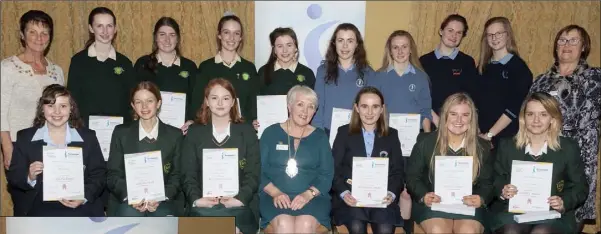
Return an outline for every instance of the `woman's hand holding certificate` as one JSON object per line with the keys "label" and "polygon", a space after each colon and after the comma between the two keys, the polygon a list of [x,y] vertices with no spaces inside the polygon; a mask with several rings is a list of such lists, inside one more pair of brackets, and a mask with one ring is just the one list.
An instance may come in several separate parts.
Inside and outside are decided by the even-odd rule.
{"label": "woman's hand holding certificate", "polygon": [[195,206],[198,207],[211,208],[219,203],[219,199],[215,197],[202,197],[204,198],[197,199],[195,202]]}
{"label": "woman's hand holding certificate", "polygon": [[482,201],[481,197],[478,195],[467,195],[469,196],[464,196],[462,202],[463,200],[463,204],[476,208],[477,208],[481,207],[483,202]]}
{"label": "woman's hand holding certificate", "polygon": [[34,161],[36,162],[31,163],[29,169],[29,179],[32,181],[36,180],[37,175],[41,174],[43,171],[43,163],[38,161]]}
{"label": "woman's hand holding certificate", "polygon": [[426,193],[422,199],[422,200],[427,207],[431,207],[433,203],[440,203],[441,201],[441,197],[437,195],[433,192],[428,192],[430,193]]}
{"label": "woman's hand holding certificate", "polygon": [[239,207],[244,206],[244,204],[240,201],[237,199],[233,197],[221,197],[219,200],[219,202],[225,206],[226,208]]}
{"label": "woman's hand holding certificate", "polygon": [[350,194],[352,193],[346,193],[343,197],[344,202],[349,206],[353,207],[356,206],[357,202],[357,200]]}
{"label": "woman's hand holding certificate", "polygon": [[550,203],[551,208],[561,213],[564,212],[564,203],[562,198],[558,196],[551,196],[548,200],[549,205]]}

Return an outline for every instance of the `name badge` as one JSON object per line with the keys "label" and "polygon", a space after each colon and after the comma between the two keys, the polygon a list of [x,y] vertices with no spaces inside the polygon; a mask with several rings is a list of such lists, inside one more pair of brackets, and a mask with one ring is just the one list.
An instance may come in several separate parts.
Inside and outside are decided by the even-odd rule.
{"label": "name badge", "polygon": [[276,150],[288,150],[288,145],[281,144],[277,144],[276,146]]}
{"label": "name badge", "polygon": [[557,96],[558,95],[558,91],[551,91],[548,93],[552,96]]}

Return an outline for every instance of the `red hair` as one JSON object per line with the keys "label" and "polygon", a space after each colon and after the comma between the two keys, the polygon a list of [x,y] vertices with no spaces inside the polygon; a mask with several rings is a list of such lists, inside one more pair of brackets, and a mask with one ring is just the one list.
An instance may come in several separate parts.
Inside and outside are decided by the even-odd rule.
{"label": "red hair", "polygon": [[212,113],[206,101],[211,91],[214,87],[218,85],[229,91],[234,103],[229,113],[231,121],[234,123],[242,123],[244,120],[240,116],[238,109],[239,104],[237,100],[237,95],[235,90],[232,84],[227,80],[223,78],[216,78],[209,81],[209,82],[205,88],[204,93],[204,98],[202,101],[202,105],[196,116],[197,117],[195,121],[200,124],[204,125],[208,124],[211,120]]}

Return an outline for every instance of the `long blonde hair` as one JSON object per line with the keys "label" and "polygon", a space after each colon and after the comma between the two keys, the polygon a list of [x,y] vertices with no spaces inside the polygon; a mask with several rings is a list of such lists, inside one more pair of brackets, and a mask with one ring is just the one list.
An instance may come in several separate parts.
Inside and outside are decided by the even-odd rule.
{"label": "long blonde hair", "polygon": [[489,45],[487,39],[487,30],[489,26],[495,23],[501,23],[505,30],[506,48],[509,53],[519,56],[518,50],[516,42],[512,28],[509,20],[505,17],[493,17],[486,22],[481,38],[481,43],[480,56],[478,66],[478,71],[482,74],[489,62],[492,57],[493,53],[492,49]]}
{"label": "long blonde hair", "polygon": [[530,102],[539,102],[553,119],[550,124],[549,128],[547,131],[547,143],[548,147],[555,151],[561,149],[559,140],[560,136],[563,119],[559,104],[556,99],[547,93],[540,92],[536,92],[529,95],[522,104],[519,116],[519,130],[515,137],[516,147],[519,148],[525,148],[530,142],[530,134],[526,126],[525,118],[527,105]]}
{"label": "long blonde hair", "polygon": [[396,37],[406,37],[410,43],[410,53],[409,62],[416,68],[424,72],[424,70],[419,60],[419,56],[416,44],[411,34],[404,30],[397,30],[392,32],[386,41],[383,59],[382,66],[378,71],[386,71],[388,67],[394,63],[394,60],[391,54],[391,46],[392,40]]}
{"label": "long blonde hair", "polygon": [[462,104],[466,104],[470,107],[471,116],[468,129],[464,137],[465,141],[464,148],[464,156],[472,156],[474,161],[473,166],[473,182],[479,176],[483,153],[483,149],[478,144],[478,133],[477,135],[478,127],[477,125],[478,121],[478,117],[474,103],[471,97],[465,93],[455,93],[447,98],[442,106],[439,123],[439,128],[437,132],[437,138],[432,157],[430,161],[430,176],[431,178],[434,170],[435,155],[442,156],[447,155],[449,142],[448,137],[449,137],[449,133],[447,129],[448,117],[451,107]]}

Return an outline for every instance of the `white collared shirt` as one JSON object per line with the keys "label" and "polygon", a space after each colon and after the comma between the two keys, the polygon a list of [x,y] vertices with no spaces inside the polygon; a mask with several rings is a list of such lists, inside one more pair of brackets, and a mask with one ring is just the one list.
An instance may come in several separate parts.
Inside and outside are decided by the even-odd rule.
{"label": "white collared shirt", "polygon": [[[95,46],[95,41],[93,44],[88,47],[88,56],[91,57],[96,57],[98,61],[103,62],[107,59],[101,60],[101,59],[97,57],[97,52]],[[108,57],[116,61],[116,51],[112,45],[111,44]]]}
{"label": "white collared shirt", "polygon": [[137,121],[139,122],[139,141],[143,140],[146,137],[151,140],[154,139],[156,140],[158,137],[158,129],[159,121],[158,118],[150,133],[146,132],[142,125],[142,121],[141,120]]}
{"label": "white collared shirt", "polygon": [[276,71],[280,69],[284,69],[285,70],[287,69],[293,72],[294,73],[298,65],[298,62],[295,62],[288,67],[289,68],[284,68],[276,61],[274,65],[274,71]]}
{"label": "white collared shirt", "polygon": [[241,62],[241,58],[237,53],[233,61],[229,65],[225,63],[225,62],[221,56],[218,52],[214,59],[216,64],[223,63],[226,67],[231,68],[237,63],[235,62]]}
{"label": "white collared shirt", "polygon": [[539,151],[535,153],[531,147],[531,144],[526,145],[525,149],[525,153],[534,156],[540,156],[547,153],[548,145],[546,141],[545,142],[544,144]]}
{"label": "white collared shirt", "polygon": [[212,132],[214,139],[221,143],[226,137],[230,135],[230,127],[231,123],[228,123],[228,124],[224,132],[220,133],[217,132],[215,127],[216,126],[212,125]]}
{"label": "white collared shirt", "polygon": [[158,64],[159,63],[166,67],[171,67],[172,65],[181,66],[181,61],[180,56],[177,56],[176,54],[176,58],[174,62],[168,66],[167,65],[163,63],[161,56],[157,53],[156,56]]}
{"label": "white collared shirt", "polygon": [[450,144],[449,142],[449,147],[454,151],[456,152],[463,148],[464,148],[465,142],[465,138],[463,138],[461,143],[457,148],[453,148]]}

